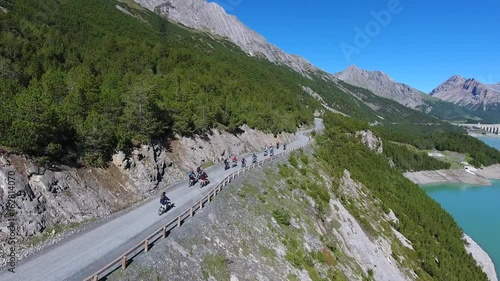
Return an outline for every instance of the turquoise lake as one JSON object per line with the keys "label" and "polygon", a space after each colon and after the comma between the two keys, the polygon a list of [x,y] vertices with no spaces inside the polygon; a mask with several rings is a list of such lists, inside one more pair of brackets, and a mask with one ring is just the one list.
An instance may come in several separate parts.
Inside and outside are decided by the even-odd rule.
{"label": "turquoise lake", "polygon": [[[453,216],[463,231],[473,238],[490,256],[494,262],[497,273],[500,273],[500,181],[494,181],[493,186],[476,186],[464,184],[443,184],[423,185],[422,188],[447,211]],[[480,137],[480,139],[489,145],[500,150],[500,137]]]}

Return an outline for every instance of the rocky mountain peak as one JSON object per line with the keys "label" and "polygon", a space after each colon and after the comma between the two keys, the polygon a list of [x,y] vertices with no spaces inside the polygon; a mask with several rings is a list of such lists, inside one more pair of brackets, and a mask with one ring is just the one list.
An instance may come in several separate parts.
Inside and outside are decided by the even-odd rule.
{"label": "rocky mountain peak", "polygon": [[335,74],[336,77],[341,80],[359,87],[365,88],[382,97],[391,99],[411,108],[416,108],[424,103],[423,98],[424,93],[421,92],[407,85],[394,81],[390,76],[383,72],[379,71],[370,71],[359,68],[355,65],[351,65],[343,71]]}
{"label": "rocky mountain peak", "polygon": [[500,104],[500,87],[493,85],[484,84],[473,78],[466,78],[456,75],[454,75],[447,80],[432,91],[430,95],[446,101],[454,103],[474,110],[481,109],[485,111],[491,108],[497,108]]}
{"label": "rocky mountain peak", "polygon": [[151,11],[156,11],[173,21],[180,23],[188,27],[199,30],[207,30],[212,33],[226,38],[238,46],[250,56],[263,56],[271,62],[287,66],[298,72],[306,75],[310,72],[320,71],[319,69],[303,58],[297,55],[288,54],[274,45],[270,44],[264,37],[246,26],[234,16],[227,14],[223,8],[216,3],[203,0],[133,0]]}

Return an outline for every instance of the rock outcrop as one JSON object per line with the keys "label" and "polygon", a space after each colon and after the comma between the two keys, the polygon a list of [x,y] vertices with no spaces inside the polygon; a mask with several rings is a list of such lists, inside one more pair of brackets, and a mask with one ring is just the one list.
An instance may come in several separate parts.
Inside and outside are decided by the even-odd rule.
{"label": "rock outcrop", "polygon": [[478,263],[479,265],[487,275],[490,281],[498,281],[497,275],[495,269],[493,262],[489,256],[473,239],[464,233],[464,238],[467,243],[466,248],[467,252],[471,254]]}
{"label": "rock outcrop", "polygon": [[133,0],[151,11],[156,11],[173,21],[180,23],[188,27],[203,31],[207,31],[225,38],[232,42],[246,52],[249,56],[263,57],[274,63],[288,66],[298,72],[306,75],[311,72],[319,71],[319,69],[300,56],[288,54],[274,45],[270,44],[263,36],[250,29],[241,22],[234,16],[228,15],[222,7],[216,3],[203,0]]}
{"label": "rock outcrop", "polygon": [[382,140],[374,135],[372,131],[368,130],[363,130],[365,131],[360,131],[356,133],[356,136],[361,138],[362,143],[366,145],[370,150],[374,151],[378,154],[384,153],[383,152],[383,145]]}
{"label": "rock outcrop", "polygon": [[475,110],[480,110],[484,111],[491,110],[500,110],[500,93],[499,84],[492,85],[484,84],[472,78],[468,79],[457,75],[456,74],[433,90],[430,95],[437,98]]}

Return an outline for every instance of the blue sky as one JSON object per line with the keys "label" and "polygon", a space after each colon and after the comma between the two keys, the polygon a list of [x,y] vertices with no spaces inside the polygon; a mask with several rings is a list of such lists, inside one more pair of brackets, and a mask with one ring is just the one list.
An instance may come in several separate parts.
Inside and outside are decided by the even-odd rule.
{"label": "blue sky", "polygon": [[454,74],[462,75],[467,78],[474,78],[487,83],[500,83],[500,0],[468,1],[390,0],[273,0],[216,0],[227,12],[236,16],[247,26],[263,35],[267,40],[290,53],[301,55],[322,69],[334,73],[342,70],[351,64],[370,70],[381,70],[396,80],[410,85],[425,92],[429,92]]}

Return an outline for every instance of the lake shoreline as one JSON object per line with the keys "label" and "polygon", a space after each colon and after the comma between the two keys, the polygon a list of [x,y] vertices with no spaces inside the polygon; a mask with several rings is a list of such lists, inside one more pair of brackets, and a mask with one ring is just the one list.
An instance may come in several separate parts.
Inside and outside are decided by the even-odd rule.
{"label": "lake shoreline", "polygon": [[430,171],[408,172],[404,173],[404,176],[413,182],[419,185],[446,183],[462,183],[474,185],[488,186],[492,185],[492,180],[500,180],[500,164],[497,164],[479,169],[470,168],[466,169],[456,169],[438,170]]}

